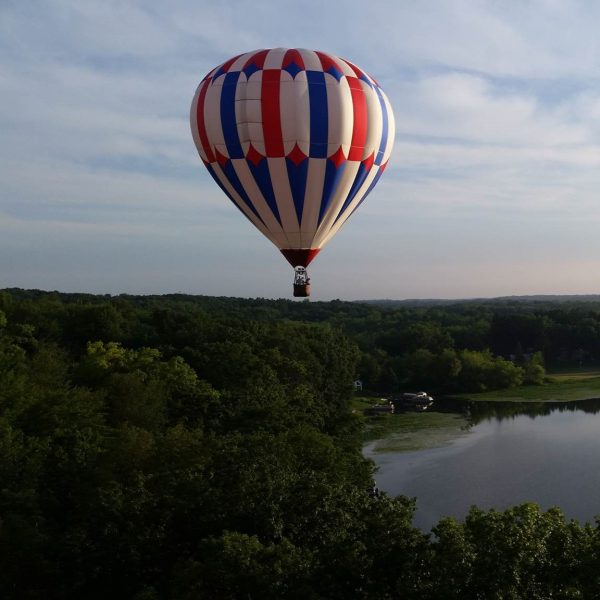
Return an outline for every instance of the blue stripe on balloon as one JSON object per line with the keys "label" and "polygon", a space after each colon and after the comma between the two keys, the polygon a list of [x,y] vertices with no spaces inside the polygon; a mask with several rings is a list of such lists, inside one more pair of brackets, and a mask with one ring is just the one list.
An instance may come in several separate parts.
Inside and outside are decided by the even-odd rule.
{"label": "blue stripe on balloon", "polygon": [[287,172],[298,222],[301,226],[303,212],[309,161],[307,158],[303,160],[297,165],[291,159],[287,158],[286,159]]}
{"label": "blue stripe on balloon", "polygon": [[332,199],[336,191],[341,178],[345,170],[346,162],[341,163],[338,168],[332,160],[326,160],[326,169],[323,187],[323,191],[321,201],[318,224],[320,225],[330,205]]}
{"label": "blue stripe on balloon", "polygon": [[359,77],[360,80],[365,82],[369,87],[373,89],[375,87],[374,85],[364,73],[361,73],[361,74]]}
{"label": "blue stripe on balloon", "polygon": [[356,195],[366,179],[370,169],[367,169],[364,163],[361,163],[358,170],[354,180],[344,204],[338,214],[335,221],[339,220]]}
{"label": "blue stripe on balloon", "polygon": [[[241,208],[238,204],[234,197],[230,194],[221,181],[217,175],[210,163],[204,163],[207,169],[217,184],[220,188],[242,214],[252,222],[246,214]],[[249,207],[252,211],[258,218],[262,223],[262,220],[256,211],[253,206],[249,205]]]}
{"label": "blue stripe on balloon", "polygon": [[243,158],[244,154],[242,148],[239,138],[237,127],[235,109],[235,98],[238,80],[240,75],[239,71],[226,73],[222,88],[220,100],[220,113],[222,130],[229,158],[234,159]]}
{"label": "blue stripe on balloon", "polygon": [[231,160],[228,160],[224,167],[222,165],[222,171],[232,186],[250,210],[264,223],[248,195],[244,189],[238,177]]}
{"label": "blue stripe on balloon", "polygon": [[204,163],[207,169],[217,184],[224,193],[239,207],[233,198],[229,193],[217,175],[215,171],[210,163]]}
{"label": "blue stripe on balloon", "polygon": [[350,214],[348,218],[356,211],[373,189],[377,183],[383,172],[383,169],[379,168],[378,172],[375,176],[364,195],[354,208]]}
{"label": "blue stripe on balloon", "polygon": [[377,93],[381,109],[382,115],[382,135],[381,140],[377,154],[376,153],[374,164],[379,166],[383,160],[384,155],[388,137],[388,114],[387,107],[385,103],[380,89],[375,85],[376,94]]}
{"label": "blue stripe on balloon", "polygon": [[328,117],[327,90],[325,82],[325,74],[321,71],[307,71],[308,90],[309,94],[310,120],[310,145],[309,156],[316,158],[327,158],[328,131]]}
{"label": "blue stripe on balloon", "polygon": [[247,159],[247,163],[252,174],[266,202],[280,225],[282,224],[275,196],[272,185],[267,158],[262,158],[256,166],[252,161]]}

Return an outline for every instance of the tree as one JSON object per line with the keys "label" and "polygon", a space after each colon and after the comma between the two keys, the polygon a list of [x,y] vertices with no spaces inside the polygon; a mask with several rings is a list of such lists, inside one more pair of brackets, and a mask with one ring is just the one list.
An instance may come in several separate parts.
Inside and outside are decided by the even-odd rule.
{"label": "tree", "polygon": [[544,383],[546,374],[544,366],[544,360],[541,352],[535,352],[533,355],[526,359],[523,366],[524,370],[524,376],[523,383],[529,384],[540,385]]}

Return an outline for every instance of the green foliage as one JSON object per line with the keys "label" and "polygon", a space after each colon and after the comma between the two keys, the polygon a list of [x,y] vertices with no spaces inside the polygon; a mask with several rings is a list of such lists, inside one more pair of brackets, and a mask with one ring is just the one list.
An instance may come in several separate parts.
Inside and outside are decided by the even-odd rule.
{"label": "green foliage", "polygon": [[452,519],[445,519],[433,530],[437,538],[434,544],[434,577],[439,586],[432,595],[441,598],[528,598],[540,600],[550,598],[583,598],[584,556],[589,555],[591,530],[582,528],[574,522],[566,522],[559,508],[543,512],[535,504],[524,504],[503,512],[483,511],[472,507],[463,525]]}
{"label": "green foliage", "polygon": [[541,352],[537,352],[524,361],[524,377],[523,382],[529,384],[540,385],[544,383],[546,375],[543,356]]}
{"label": "green foliage", "polygon": [[312,556],[304,550],[295,546],[285,538],[275,543],[263,543],[256,536],[226,531],[221,536],[205,539],[198,549],[197,557],[185,560],[177,566],[174,582],[174,597],[183,600],[202,598],[226,599],[239,597],[241,589],[250,598],[273,599],[299,597],[304,593],[311,594],[309,574],[312,560]]}
{"label": "green foliage", "polygon": [[[464,523],[449,519],[440,522],[431,538],[411,526],[415,500],[373,492],[373,465],[361,456],[359,422],[351,413],[352,381],[359,372],[370,389],[396,391],[408,385],[441,390],[495,389],[543,379],[544,357],[581,348],[584,356],[595,356],[600,312],[567,309],[518,319],[509,309],[484,306],[384,308],[339,302],[317,304],[186,297],[103,297],[9,290],[0,294],[0,595],[6,599],[123,598],[142,600],[201,598],[420,599],[473,598],[593,598],[599,593],[600,527],[567,522],[559,511],[526,505],[503,512],[472,510]],[[512,353],[524,357],[521,365],[498,356]]]}
{"label": "green foliage", "polygon": [[448,391],[479,391],[501,389],[520,385],[523,381],[523,369],[500,357],[494,357],[489,350],[484,351],[464,350],[457,351],[448,348],[436,353],[424,349],[420,349],[405,356],[402,363],[403,370],[408,385],[417,388],[444,389]]}

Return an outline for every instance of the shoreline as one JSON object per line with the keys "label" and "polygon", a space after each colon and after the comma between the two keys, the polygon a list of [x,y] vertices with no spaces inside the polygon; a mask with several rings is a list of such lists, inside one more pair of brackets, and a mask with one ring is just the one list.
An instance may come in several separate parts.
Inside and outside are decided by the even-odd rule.
{"label": "shoreline", "polygon": [[546,402],[570,402],[596,399],[600,398],[600,377],[592,377],[588,378],[575,378],[571,379],[561,378],[554,379],[550,378],[545,384],[522,386],[514,388],[467,394],[455,394],[447,396],[447,398],[457,400],[503,402],[531,402],[535,403]]}

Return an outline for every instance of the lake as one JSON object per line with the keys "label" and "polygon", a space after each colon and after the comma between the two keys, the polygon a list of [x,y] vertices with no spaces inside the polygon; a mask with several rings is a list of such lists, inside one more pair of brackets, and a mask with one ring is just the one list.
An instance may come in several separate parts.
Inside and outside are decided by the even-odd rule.
{"label": "lake", "polygon": [[568,518],[575,518],[582,522],[593,521],[595,515],[600,515],[600,399],[565,403],[529,403],[523,404],[491,402],[443,404],[441,408],[465,415],[467,425],[442,446],[403,452],[393,451],[377,452],[378,441],[365,445],[364,453],[380,467],[375,477],[378,488],[392,495],[401,494],[417,498],[417,510],[413,524],[427,531],[444,516],[464,517],[471,505],[501,510],[522,502],[534,501],[544,508],[559,506]]}

